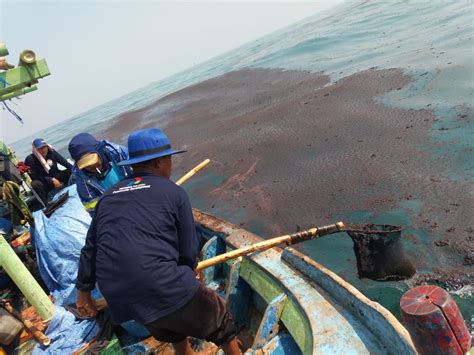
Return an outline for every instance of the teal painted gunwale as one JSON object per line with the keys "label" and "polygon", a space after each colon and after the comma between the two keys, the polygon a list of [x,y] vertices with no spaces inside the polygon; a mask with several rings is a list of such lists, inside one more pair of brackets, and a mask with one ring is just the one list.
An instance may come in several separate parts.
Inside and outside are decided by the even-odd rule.
{"label": "teal painted gunwale", "polygon": [[[280,295],[284,294],[289,297],[283,308],[281,315],[281,320],[291,335],[303,354],[308,354],[313,352],[313,344],[311,328],[308,317],[301,306],[298,302],[279,281],[249,258],[243,258],[240,267],[240,277],[250,285],[251,289],[259,295],[265,301],[267,305],[274,299]],[[212,233],[206,233],[206,234],[219,237],[225,240],[230,235],[219,229],[215,229],[200,218],[195,217],[196,222]],[[225,252],[235,249],[231,245],[227,244]],[[233,261],[228,261],[229,268]]]}

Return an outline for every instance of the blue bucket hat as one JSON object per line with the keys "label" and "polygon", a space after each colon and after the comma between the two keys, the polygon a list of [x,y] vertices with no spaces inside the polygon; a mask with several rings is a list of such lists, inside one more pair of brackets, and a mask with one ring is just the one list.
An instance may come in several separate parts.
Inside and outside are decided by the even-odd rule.
{"label": "blue bucket hat", "polygon": [[44,139],[40,138],[35,138],[33,142],[33,146],[38,149],[43,147],[47,145],[47,144]]}
{"label": "blue bucket hat", "polygon": [[162,130],[158,128],[151,128],[149,129],[144,129],[133,132],[129,135],[128,140],[129,159],[118,163],[119,166],[136,164],[142,162],[161,157],[186,152],[185,150],[177,151],[171,148],[170,142],[168,138]]}

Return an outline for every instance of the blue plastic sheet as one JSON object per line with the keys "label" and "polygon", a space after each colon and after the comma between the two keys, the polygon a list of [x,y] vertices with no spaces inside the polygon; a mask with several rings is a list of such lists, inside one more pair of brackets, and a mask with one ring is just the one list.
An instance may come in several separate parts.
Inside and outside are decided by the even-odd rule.
{"label": "blue plastic sheet", "polygon": [[11,222],[7,219],[2,217],[0,217],[0,230],[3,230],[4,233],[9,233],[11,232],[13,227]]}
{"label": "blue plastic sheet", "polygon": [[79,349],[95,337],[99,330],[99,324],[94,320],[76,320],[75,316],[59,305],[75,303],[77,291],[75,285],[79,264],[80,252],[85,243],[86,234],[90,224],[91,218],[84,208],[77,193],[76,186],[73,185],[57,193],[55,199],[68,191],[69,199],[48,218],[44,215],[43,211],[38,211],[33,214],[35,220],[34,241],[40,275],[55,299],[56,310],[46,333],[53,343],[48,347],[43,349],[38,343],[32,354],[69,354]]}
{"label": "blue plastic sheet", "polygon": [[51,339],[51,345],[48,347],[41,347],[38,343],[33,351],[32,355],[43,354],[71,354],[84,346],[88,342],[92,340],[97,334],[99,330],[99,326],[97,322],[93,320],[76,320],[75,316],[62,307],[57,307],[49,326],[45,334]]}
{"label": "blue plastic sheet", "polygon": [[77,193],[76,186],[73,185],[57,193],[57,197],[62,194],[68,191],[69,195],[69,199],[48,218],[44,215],[43,211],[38,211],[32,214],[35,220],[34,241],[39,271],[42,278],[56,300],[55,305],[75,303],[76,292],[75,285],[78,270],[80,254],[81,250],[85,243],[86,234],[90,224],[91,218],[85,210]]}

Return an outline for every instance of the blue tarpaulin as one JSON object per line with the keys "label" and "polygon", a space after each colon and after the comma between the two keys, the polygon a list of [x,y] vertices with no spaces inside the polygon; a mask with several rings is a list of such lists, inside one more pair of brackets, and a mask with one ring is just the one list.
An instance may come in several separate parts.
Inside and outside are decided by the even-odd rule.
{"label": "blue tarpaulin", "polygon": [[69,199],[48,218],[43,211],[38,211],[33,214],[35,220],[34,241],[40,275],[55,299],[56,310],[46,333],[53,343],[48,347],[43,349],[38,343],[33,354],[60,354],[71,353],[79,349],[89,341],[93,339],[98,332],[99,326],[95,320],[76,320],[75,316],[59,305],[75,303],[76,293],[75,285],[78,269],[81,250],[84,244],[91,218],[84,208],[77,193],[76,186],[73,185],[57,193],[56,198],[68,191]]}
{"label": "blue tarpaulin", "polygon": [[[46,333],[53,343],[47,349],[37,345],[33,354],[58,354],[71,353],[79,349],[93,338],[99,332],[99,326],[96,320],[77,320],[73,314],[64,309],[61,305],[75,303],[77,291],[75,287],[81,250],[84,245],[91,218],[85,210],[76,190],[76,185],[72,185],[56,194],[55,199],[68,191],[69,199],[48,218],[43,211],[37,211],[33,215],[35,221],[34,240],[38,266],[41,277],[55,299],[56,310]],[[134,322],[129,322],[123,326],[132,335],[139,337],[149,334],[144,327]],[[94,298],[102,297],[97,290],[92,293]]]}
{"label": "blue tarpaulin", "polygon": [[46,217],[43,211],[38,211],[33,214],[35,222],[34,241],[40,275],[56,301],[56,305],[75,303],[75,284],[78,270],[80,254],[81,250],[85,243],[86,234],[90,224],[91,218],[84,208],[81,201],[78,196],[76,186],[73,185],[59,192],[57,196],[67,192],[70,194],[68,200],[49,217]]}
{"label": "blue tarpaulin", "polygon": [[56,309],[50,324],[45,334],[51,339],[51,345],[48,347],[43,347],[37,344],[32,354],[71,354],[81,348],[95,337],[99,330],[99,326],[97,322],[92,320],[76,320],[75,316],[62,307],[56,307]]}

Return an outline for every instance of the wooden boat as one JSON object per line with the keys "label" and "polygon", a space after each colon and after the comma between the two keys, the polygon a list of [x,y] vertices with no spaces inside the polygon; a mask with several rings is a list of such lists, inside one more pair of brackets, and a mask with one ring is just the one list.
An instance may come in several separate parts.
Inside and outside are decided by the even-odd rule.
{"label": "wooden boat", "polygon": [[[391,313],[379,304],[368,299],[354,287],[332,272],[292,247],[282,249],[274,248],[203,270],[202,281],[209,287],[217,291],[227,300],[241,330],[240,337],[249,353],[297,354],[374,353],[385,354],[392,353],[415,354],[416,350],[407,331]],[[202,254],[203,259],[213,257],[227,250],[240,248],[262,241],[260,237],[223,220],[198,210],[194,210],[194,217],[198,227],[198,232],[204,243]]]}
{"label": "wooden boat", "polygon": [[[390,312],[377,303],[369,300],[356,289],[332,272],[292,247],[274,248],[259,252],[204,269],[201,274],[202,282],[225,298],[228,303],[240,330],[239,335],[243,349],[247,349],[247,353],[279,354],[360,353],[393,353],[414,354],[416,351],[407,331]],[[204,261],[230,250],[244,247],[264,241],[263,239],[235,225],[195,209],[193,211],[202,247],[201,257]],[[143,340],[125,334],[128,339],[125,344],[119,335],[106,348],[105,353],[132,353],[140,349],[146,352],[169,349],[151,338]],[[22,349],[32,349],[24,345]],[[204,343],[197,346],[203,348]]]}
{"label": "wooden boat", "polygon": [[[332,272],[292,247],[274,248],[256,253],[202,270],[201,281],[219,293],[228,302],[240,330],[239,339],[248,354],[294,354],[375,353],[386,354],[393,353],[414,354],[416,351],[407,331],[390,312],[377,303],[369,300],[356,289]],[[203,245],[201,254],[203,261],[229,250],[240,248],[262,241],[260,237],[223,220],[195,209],[194,214],[199,236]],[[126,334],[127,342],[122,342],[123,335],[113,339],[105,353],[134,353],[138,349],[149,351],[164,350],[169,353],[171,347],[157,342],[151,338],[143,339],[133,338]],[[29,340],[29,346],[23,344],[21,353],[28,353],[35,341]],[[207,343],[201,343],[196,347],[205,348]]]}
{"label": "wooden boat", "polygon": [[[392,353],[415,354],[416,350],[407,331],[390,312],[377,303],[368,299],[354,287],[332,272],[292,247],[282,249],[274,248],[204,269],[201,274],[202,282],[225,298],[240,329],[239,338],[247,354],[302,354],[368,353],[387,354]],[[232,224],[198,210],[193,211],[202,245],[202,259],[206,260],[221,254],[228,250],[237,249],[261,242],[261,238]],[[37,60],[34,52],[27,50],[20,55],[20,65],[16,69],[3,58],[8,52],[4,44],[0,43],[0,71],[0,102],[22,95],[37,89],[36,85],[39,79],[50,74],[45,60]],[[135,351],[172,353],[170,347],[155,341],[150,336],[144,340],[125,334],[128,339],[124,346],[123,339],[117,334],[102,353],[137,353]],[[34,336],[40,339],[46,324],[30,306],[20,318],[29,320],[39,333]],[[33,333],[30,326],[29,332],[23,332],[24,340],[16,350],[20,353],[31,353],[35,343],[32,339]],[[206,160],[177,182],[179,185],[210,161]],[[206,344],[196,344],[202,348]],[[45,304],[52,302],[44,300]]]}

